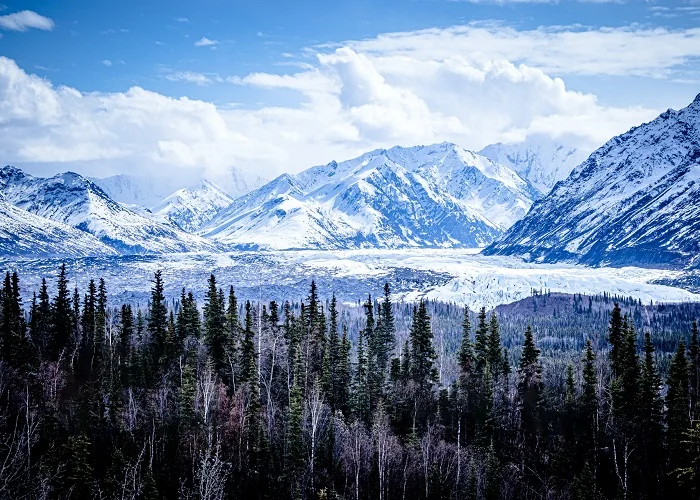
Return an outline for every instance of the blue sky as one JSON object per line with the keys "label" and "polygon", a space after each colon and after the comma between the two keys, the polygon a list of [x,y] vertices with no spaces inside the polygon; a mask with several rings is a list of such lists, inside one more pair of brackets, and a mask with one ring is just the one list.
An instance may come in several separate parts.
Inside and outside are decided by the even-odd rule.
{"label": "blue sky", "polygon": [[234,165],[270,176],[357,154],[369,148],[451,140],[474,150],[496,141],[516,142],[541,136],[590,148],[667,108],[685,106],[700,89],[700,1],[680,0],[670,2],[628,1],[446,1],[442,0],[334,1],[100,1],[2,1],[0,16],[0,93],[7,118],[0,117],[0,163],[10,162],[51,171],[69,168],[97,175],[136,170],[157,172],[168,166],[182,170],[222,171]]}

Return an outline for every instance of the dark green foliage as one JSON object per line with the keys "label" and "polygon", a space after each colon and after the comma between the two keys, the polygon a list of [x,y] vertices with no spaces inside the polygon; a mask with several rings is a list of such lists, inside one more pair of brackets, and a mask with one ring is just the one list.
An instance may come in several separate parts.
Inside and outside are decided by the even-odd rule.
{"label": "dark green foliage", "polygon": [[[665,342],[668,333],[638,336],[635,324],[661,324],[656,320],[645,322],[639,302],[605,296],[595,301],[573,296],[569,310],[546,291],[525,304],[530,315],[536,303],[540,316],[521,316],[540,322],[515,336],[511,313],[479,311],[478,316],[454,305],[422,301],[417,304],[392,303],[388,284],[381,299],[350,305],[322,298],[314,282],[304,302],[266,303],[240,302],[229,286],[228,298],[211,275],[202,312],[193,293],[181,288],[176,297],[166,297],[160,273],[155,274],[149,304],[110,304],[107,283],[97,278],[69,296],[65,268],[61,268],[58,296],[51,300],[46,282],[25,294],[31,301],[26,321],[18,274],[6,273],[0,291],[0,468],[0,496],[11,498],[238,498],[293,499],[334,498],[431,499],[569,498],[578,499],[696,498],[700,489],[700,432],[696,423],[698,332],[692,325],[688,353],[684,346],[689,320],[675,343]],[[574,351],[559,351],[551,345],[569,332],[564,322],[577,323],[577,315],[599,314],[599,330],[570,338]],[[560,327],[540,330],[545,315]],[[673,322],[695,310],[684,305]],[[670,305],[653,310],[668,316]],[[667,346],[677,351],[670,362]]]}
{"label": "dark green foliage", "polygon": [[689,387],[688,364],[685,349],[685,344],[681,341],[671,363],[668,380],[668,391],[666,397],[668,437],[669,450],[671,458],[671,462],[677,465],[684,464],[686,458],[683,443],[686,435],[690,428],[689,403]]}

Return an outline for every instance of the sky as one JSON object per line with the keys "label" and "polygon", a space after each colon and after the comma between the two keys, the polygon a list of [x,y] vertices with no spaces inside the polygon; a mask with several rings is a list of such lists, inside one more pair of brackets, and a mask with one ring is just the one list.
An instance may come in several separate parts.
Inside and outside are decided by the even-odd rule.
{"label": "sky", "polygon": [[98,177],[116,174],[217,177],[233,167],[267,178],[358,155],[369,150],[449,141],[476,151],[491,143],[550,140],[590,150],[669,108],[682,109],[700,92],[700,0],[645,1],[637,0],[384,0],[329,0],[185,1],[176,0],[26,1],[0,0],[0,164],[14,164],[41,175],[71,170]]}

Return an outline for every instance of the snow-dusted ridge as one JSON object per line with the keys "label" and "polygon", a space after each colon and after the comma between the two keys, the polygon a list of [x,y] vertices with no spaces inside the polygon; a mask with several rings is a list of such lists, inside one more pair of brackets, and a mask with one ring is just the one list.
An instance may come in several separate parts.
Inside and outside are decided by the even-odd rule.
{"label": "snow-dusted ridge", "polygon": [[700,265],[700,94],[689,106],[679,111],[668,110],[655,119],[610,140],[573,171],[567,179],[557,184],[547,196],[535,204],[525,218],[516,223],[504,236],[485,250],[486,254],[522,255],[534,260],[547,261],[568,260],[597,265],[623,265],[630,264],[681,267]]}
{"label": "snow-dusted ridge", "polygon": [[58,222],[33,214],[11,204],[0,195],[0,256],[65,257],[96,256],[114,255],[118,254],[115,250],[105,245],[92,235]]}
{"label": "snow-dusted ridge", "polygon": [[155,221],[139,214],[112,200],[106,193],[90,180],[75,173],[68,172],[49,178],[33,177],[14,167],[7,167],[0,169],[0,188],[7,201],[20,208],[34,214],[78,229],[93,235],[105,244],[122,253],[150,253],[200,251],[214,251],[217,246],[197,236],[189,234],[172,225]]}
{"label": "snow-dusted ridge", "polygon": [[478,153],[497,163],[507,166],[527,180],[545,196],[556,183],[565,179],[573,170],[577,166],[587,158],[590,152],[556,143],[544,138],[537,138],[514,144],[507,144],[499,143],[488,145]]}
{"label": "snow-dusted ridge", "polygon": [[294,176],[284,175],[236,200],[201,229],[201,234],[225,243],[245,247],[279,249],[312,248],[320,249],[426,247],[481,247],[491,242],[515,221],[523,216],[540,193],[510,169],[450,143],[373,151],[351,160],[314,167]]}
{"label": "snow-dusted ridge", "polygon": [[203,180],[196,186],[178,190],[153,207],[152,212],[156,215],[168,220],[180,228],[188,232],[195,232],[215,217],[220,210],[230,205],[233,201],[232,197],[209,181]]}

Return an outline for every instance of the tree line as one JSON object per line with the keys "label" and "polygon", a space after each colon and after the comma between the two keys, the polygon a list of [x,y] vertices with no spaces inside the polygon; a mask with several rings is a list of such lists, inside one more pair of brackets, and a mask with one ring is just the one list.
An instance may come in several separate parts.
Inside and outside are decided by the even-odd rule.
{"label": "tree line", "polygon": [[352,332],[335,297],[323,302],[313,281],[303,302],[240,303],[233,287],[223,288],[211,274],[203,305],[185,288],[175,302],[166,301],[161,273],[155,273],[147,306],[110,306],[105,280],[90,281],[84,292],[70,286],[64,265],[60,268],[53,296],[45,279],[29,304],[23,304],[18,273],[6,273],[0,293],[0,498],[144,499],[169,498],[352,499],[576,499],[697,498],[700,493],[700,353],[697,324],[692,322],[689,346],[679,340],[665,378],[659,374],[651,332],[644,332],[641,346],[634,318],[612,301],[603,347],[588,341],[579,356],[553,374],[543,374],[542,356],[532,328],[526,328],[517,358],[503,346],[498,313],[483,308],[474,315],[464,308],[454,359],[457,377],[442,377],[427,302],[411,304],[408,332],[397,332],[397,308],[387,283],[380,298],[366,298],[362,324]]}

